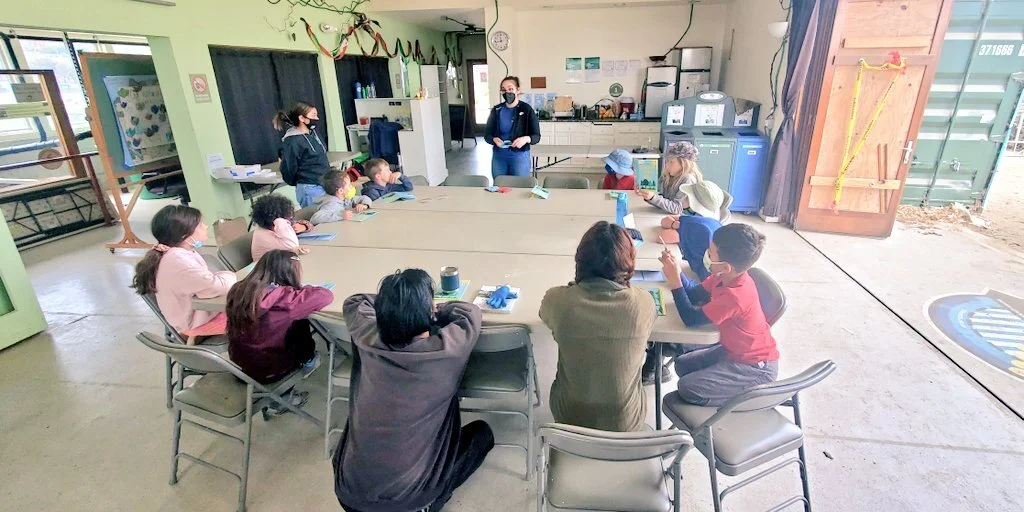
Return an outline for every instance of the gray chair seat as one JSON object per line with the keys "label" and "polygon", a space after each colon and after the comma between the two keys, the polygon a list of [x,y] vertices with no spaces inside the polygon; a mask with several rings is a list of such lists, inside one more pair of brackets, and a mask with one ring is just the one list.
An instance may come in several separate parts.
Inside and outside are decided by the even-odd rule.
{"label": "gray chair seat", "polygon": [[217,352],[222,353],[226,352],[228,349],[229,340],[226,334],[222,335],[219,335],[201,338],[196,341],[196,345],[208,348]]}
{"label": "gray chair seat", "polygon": [[[745,412],[730,412],[712,426],[712,434],[717,467],[723,474],[734,476],[800,447],[803,440],[801,429],[774,408]],[[664,400],[664,411],[673,421],[685,424],[692,432],[717,412],[718,408],[697,406],[684,403],[677,392],[667,394]],[[706,447],[698,441],[697,448],[707,456]]]}
{"label": "gray chair seat", "polygon": [[342,355],[344,358],[337,366],[332,373],[332,384],[336,386],[347,387],[350,385],[353,365],[353,358]]}
{"label": "gray chair seat", "polygon": [[518,392],[526,389],[528,381],[527,366],[527,359],[528,355],[525,349],[511,350],[513,351],[488,353],[475,352],[471,354],[467,367],[460,386],[460,390],[467,391],[504,392]]}
{"label": "gray chair seat", "polygon": [[238,424],[244,423],[245,419],[247,385],[232,374],[227,372],[205,374],[190,386],[175,394],[174,400],[183,406],[187,411],[202,417],[206,417],[211,414],[227,419],[236,420]]}
{"label": "gray chair seat", "polygon": [[644,512],[663,512],[672,508],[661,460],[657,458],[634,461],[603,461],[581,457],[551,449],[546,489],[549,507],[556,509],[609,510]]}

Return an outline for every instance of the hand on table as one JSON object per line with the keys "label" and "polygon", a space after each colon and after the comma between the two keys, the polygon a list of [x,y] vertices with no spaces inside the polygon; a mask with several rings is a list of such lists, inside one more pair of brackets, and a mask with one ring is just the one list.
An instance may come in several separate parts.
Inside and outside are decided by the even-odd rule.
{"label": "hand on table", "polygon": [[357,204],[359,205],[355,205],[355,211],[356,213],[360,213],[367,210],[369,208],[367,205],[363,204]]}
{"label": "hand on table", "polygon": [[512,140],[511,147],[519,149],[523,147],[530,142],[531,138],[527,136],[523,136]]}
{"label": "hand on table", "polygon": [[297,255],[304,255],[309,253],[311,249],[307,246],[300,246],[294,250]]}
{"label": "hand on table", "polygon": [[354,216],[353,210],[349,210],[345,209],[342,215],[344,220],[351,220]]}
{"label": "hand on table", "polygon": [[293,223],[293,228],[297,235],[298,234],[306,232],[311,231],[313,227],[309,221],[301,220]]}
{"label": "hand on table", "polygon": [[646,201],[650,200],[657,194],[653,191],[647,190],[642,190],[636,187],[634,190],[636,194],[642,198]]}
{"label": "hand on table", "polygon": [[681,278],[682,268],[681,261],[671,252],[669,248],[665,248],[658,260],[663,264],[663,272],[666,278],[669,289],[676,289],[682,287],[682,282]]}
{"label": "hand on table", "polygon": [[399,183],[402,176],[402,173],[398,172],[394,172],[390,177],[388,181],[390,182],[388,183],[394,184]]}

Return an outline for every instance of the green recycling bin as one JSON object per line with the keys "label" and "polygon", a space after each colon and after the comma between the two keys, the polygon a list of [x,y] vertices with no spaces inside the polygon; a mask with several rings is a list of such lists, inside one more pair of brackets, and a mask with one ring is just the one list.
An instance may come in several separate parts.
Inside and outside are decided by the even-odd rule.
{"label": "green recycling bin", "polygon": [[729,190],[731,181],[737,140],[734,133],[722,128],[696,128],[692,129],[693,143],[699,151],[699,159],[698,163],[705,180],[711,181],[718,185],[722,190]]}

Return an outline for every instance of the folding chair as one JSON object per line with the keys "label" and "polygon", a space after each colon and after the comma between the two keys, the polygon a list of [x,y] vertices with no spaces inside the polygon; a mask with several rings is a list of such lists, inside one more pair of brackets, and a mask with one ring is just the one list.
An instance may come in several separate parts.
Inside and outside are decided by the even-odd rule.
{"label": "folding chair", "polygon": [[477,187],[482,188],[489,186],[489,181],[486,176],[476,175],[449,175],[442,184],[442,186],[463,187],[468,187],[473,188]]}
{"label": "folding chair", "polygon": [[[728,495],[793,463],[798,465],[803,490],[802,495],[792,496],[769,510],[777,511],[802,501],[806,512],[812,511],[804,444],[803,428],[797,393],[821,381],[835,370],[836,366],[830,359],[816,364],[798,375],[779,381],[750,388],[730,400],[720,408],[695,406],[683,402],[676,391],[665,396],[663,409],[675,427],[691,433],[694,437],[696,447],[708,460],[715,512],[722,512],[722,502]],[[719,492],[717,472],[732,476],[740,475],[776,459],[794,450],[798,450],[798,456],[788,458]],[[794,418],[792,422],[776,409],[780,406],[791,406]]]}
{"label": "folding chair", "polygon": [[781,317],[785,312],[787,308],[787,301],[784,293],[778,283],[763,270],[759,268],[749,268],[748,273],[754,282],[758,292],[760,304],[769,325],[774,325]]}
{"label": "folding chair", "polygon": [[733,196],[726,191],[723,190],[723,202],[719,210],[720,216],[719,220],[722,225],[726,224],[730,220],[731,216],[730,206],[733,202]]}
{"label": "folding chair", "polygon": [[494,184],[499,187],[522,188],[531,189],[537,185],[537,179],[531,176],[497,176],[494,180]]}
{"label": "folding chair", "polygon": [[425,176],[417,175],[408,176],[408,178],[415,186],[420,187],[420,186],[425,187],[429,187],[430,185],[428,180]]}
{"label": "folding chair", "polygon": [[[293,405],[282,395],[292,389],[304,376],[300,369],[276,382],[264,385],[257,382],[247,375],[237,366],[218,353],[203,347],[169,344],[153,333],[141,332],[136,336],[145,346],[169,356],[184,367],[193,368],[204,374],[187,387],[183,387],[183,381],[178,381],[173,398],[174,410],[170,485],[177,484],[178,460],[182,458],[211,469],[215,469],[233,476],[239,480],[238,511],[244,512],[245,505],[252,432],[252,416],[257,411],[263,412],[266,420],[266,407],[277,404],[319,426],[319,420]],[[243,448],[242,472],[237,473],[191,454],[180,451],[181,426],[187,423],[204,431],[240,442]],[[240,438],[206,425],[182,417],[183,412],[224,427],[245,426],[245,436]]]}
{"label": "folding chair", "polygon": [[228,269],[236,272],[253,262],[251,247],[252,243],[253,234],[251,231],[218,248],[217,254],[219,258]]}
{"label": "folding chair", "polygon": [[[648,512],[663,512],[670,509],[676,512],[680,511],[681,460],[694,444],[689,433],[676,430],[651,430],[636,432],[611,432],[551,422],[540,427],[541,447],[537,485],[538,499],[538,512],[548,510]],[[672,479],[673,491],[669,493],[667,480]],[[670,468],[666,471],[663,464],[667,460],[671,460]]]}
{"label": "folding chair", "polygon": [[319,314],[318,317],[309,319],[313,329],[325,339],[328,345],[330,370],[327,377],[327,392],[324,421],[324,457],[329,459],[331,452],[331,436],[336,433],[343,433],[343,427],[333,427],[332,409],[335,402],[341,401],[348,402],[349,398],[348,391],[351,385],[351,379],[356,352],[350,341],[350,336],[344,324],[339,320]]}
{"label": "folding chair", "polygon": [[[467,407],[460,406],[461,410],[469,412],[519,415],[526,419],[527,425],[524,445],[495,443],[496,445],[523,449],[526,453],[526,481],[532,476],[533,462],[533,407],[541,402],[539,388],[529,331],[524,325],[484,327],[470,357],[459,389],[460,399],[500,400],[511,397],[522,398],[522,408]],[[536,398],[535,404],[532,397]]]}
{"label": "folding chair", "polygon": [[[146,294],[141,296],[142,299],[164,326],[165,332],[165,338],[167,342],[183,345],[187,345],[187,340],[171,326],[160,310],[154,294]],[[175,384],[174,371],[176,363],[170,357],[166,355],[166,409],[172,409],[173,388]],[[200,345],[221,353],[227,351],[228,345],[228,339],[226,335],[221,335],[204,338],[200,341]],[[201,374],[190,369],[181,367],[181,378]]]}
{"label": "folding chair", "polygon": [[544,188],[560,189],[589,189],[590,185],[589,181],[586,177],[578,176],[549,176],[544,178],[543,185]]}

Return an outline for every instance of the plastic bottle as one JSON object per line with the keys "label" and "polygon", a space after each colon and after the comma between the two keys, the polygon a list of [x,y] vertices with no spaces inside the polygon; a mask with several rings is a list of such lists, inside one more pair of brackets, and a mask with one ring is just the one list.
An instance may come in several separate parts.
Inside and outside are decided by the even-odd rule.
{"label": "plastic bottle", "polygon": [[624,218],[628,213],[628,194],[624,191],[620,191],[616,199],[616,223],[620,226],[624,226]]}
{"label": "plastic bottle", "polygon": [[375,87],[375,83],[371,81],[370,86],[370,97],[373,98],[377,98],[376,88]]}
{"label": "plastic bottle", "polygon": [[360,99],[364,98],[362,85],[361,83],[357,81],[354,85],[355,89],[355,93],[356,99]]}

